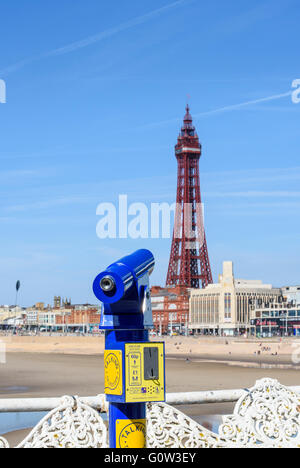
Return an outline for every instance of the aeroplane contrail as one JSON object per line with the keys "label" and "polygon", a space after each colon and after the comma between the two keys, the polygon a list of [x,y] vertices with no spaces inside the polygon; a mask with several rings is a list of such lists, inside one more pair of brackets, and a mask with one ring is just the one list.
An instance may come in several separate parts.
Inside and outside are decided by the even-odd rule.
{"label": "aeroplane contrail", "polygon": [[[281,99],[285,97],[292,96],[293,92],[291,89],[291,91],[284,93],[269,96],[236,104],[218,108],[209,111],[193,114],[193,118],[197,119],[198,118],[211,115],[229,111],[234,110],[252,105]],[[150,123],[141,126],[138,128],[145,128],[159,126],[182,121],[182,117],[178,117],[163,121]]]}
{"label": "aeroplane contrail", "polygon": [[289,92],[273,95],[266,97],[248,101],[243,102],[238,104],[226,106],[209,111],[201,113],[195,114],[194,117],[197,118],[202,116],[214,114],[228,111],[237,109],[251,105],[257,104],[260,103],[272,101],[284,98],[292,95],[293,91],[289,91]]}
{"label": "aeroplane contrail", "polygon": [[48,57],[62,55],[84,48],[108,38],[109,38],[119,33],[149,21],[167,12],[193,0],[178,0],[160,8],[138,17],[136,17],[128,21],[94,35],[88,37],[79,41],[74,42],[67,45],[30,58],[24,59],[1,70],[0,71],[0,76],[5,76],[29,64]]}

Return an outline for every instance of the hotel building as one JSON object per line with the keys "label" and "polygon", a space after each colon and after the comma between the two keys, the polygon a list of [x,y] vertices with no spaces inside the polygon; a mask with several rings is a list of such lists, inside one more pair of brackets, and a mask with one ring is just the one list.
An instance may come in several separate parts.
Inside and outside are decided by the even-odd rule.
{"label": "hotel building", "polygon": [[224,262],[223,267],[223,273],[219,278],[219,283],[209,285],[204,289],[191,289],[189,303],[189,327],[194,333],[205,334],[211,334],[225,336],[232,336],[253,331],[251,328],[251,319],[255,318],[255,304],[265,304],[277,301],[282,294],[280,288],[274,288],[269,284],[264,284],[258,280],[251,280],[235,279],[233,271],[233,262]]}
{"label": "hotel building", "polygon": [[254,329],[256,334],[262,337],[278,335],[276,336],[300,336],[300,286],[282,287],[281,290],[281,295],[274,301],[263,302],[259,301],[255,303],[253,318],[251,321],[251,325]]}

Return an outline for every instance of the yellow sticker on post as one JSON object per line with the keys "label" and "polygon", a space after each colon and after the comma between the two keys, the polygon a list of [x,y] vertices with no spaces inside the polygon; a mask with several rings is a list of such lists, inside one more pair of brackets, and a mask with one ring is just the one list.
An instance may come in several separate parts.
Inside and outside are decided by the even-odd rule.
{"label": "yellow sticker on post", "polygon": [[122,395],[123,389],[123,379],[122,356],[122,351],[118,350],[105,350],[104,355],[104,364],[105,390],[105,394],[110,395]]}
{"label": "yellow sticker on post", "polygon": [[140,402],[160,402],[165,400],[165,380],[164,357],[164,343],[127,343],[125,346],[125,367],[126,371],[125,394],[125,401],[129,403]]}
{"label": "yellow sticker on post", "polygon": [[144,419],[129,420],[117,419],[116,422],[116,448],[146,448],[146,420]]}

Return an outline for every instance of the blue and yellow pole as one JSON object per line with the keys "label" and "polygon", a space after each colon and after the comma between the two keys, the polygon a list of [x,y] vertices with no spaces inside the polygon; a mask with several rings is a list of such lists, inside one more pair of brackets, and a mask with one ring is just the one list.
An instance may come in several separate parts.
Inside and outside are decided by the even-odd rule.
{"label": "blue and yellow pole", "polygon": [[110,266],[96,277],[93,287],[95,295],[104,305],[100,328],[105,330],[105,343],[104,366],[106,399],[109,403],[109,432],[110,448],[144,448],[146,444],[147,431],[146,424],[146,402],[151,401],[165,401],[164,343],[149,343],[148,330],[153,327],[150,293],[149,277],[154,267],[154,256],[147,250],[139,250],[133,254],[123,258]]}
{"label": "blue and yellow pole", "polygon": [[[109,409],[109,434],[110,448],[144,448],[146,443],[146,405],[144,402],[138,403],[130,403],[114,402],[115,398],[107,396],[107,398],[110,402]],[[138,331],[126,331],[123,333],[112,331],[106,331],[106,352],[110,350],[116,350],[125,349],[125,343],[132,342],[148,342],[148,332],[143,330]],[[109,371],[108,379],[114,376],[114,366],[110,365],[111,369]],[[126,380],[125,365],[123,368],[122,380]]]}

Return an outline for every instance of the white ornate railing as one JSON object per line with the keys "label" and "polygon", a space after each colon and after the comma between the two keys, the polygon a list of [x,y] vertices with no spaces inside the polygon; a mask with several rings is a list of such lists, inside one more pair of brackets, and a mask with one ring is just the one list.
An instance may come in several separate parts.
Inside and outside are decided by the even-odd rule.
{"label": "white ornate railing", "polygon": [[[238,394],[240,395],[235,407],[233,415],[223,417],[223,421],[217,434],[203,427],[177,409],[165,403],[152,403],[147,405],[147,447],[152,448],[180,448],[273,447],[300,447],[300,400],[299,387],[287,388],[274,379],[263,379],[256,382],[254,387],[249,390],[238,390],[225,392],[203,392],[190,394],[192,398],[189,402],[187,394],[181,394],[181,404],[218,401],[236,401]],[[55,399],[43,399],[34,405],[34,400],[19,400],[18,409],[26,407],[28,411],[32,411],[32,404],[36,411],[41,411],[47,400],[49,405],[49,400],[56,405],[38,424],[31,432],[26,439],[19,444],[18,448],[61,448],[78,447],[103,448],[108,446],[107,426],[99,413],[108,411],[104,396],[85,398],[70,397],[66,396],[59,400]],[[179,394],[170,394],[168,400],[178,404]],[[0,448],[8,448],[8,443],[4,438],[0,438]],[[3,411],[8,402],[13,400],[0,400],[0,410]]]}

